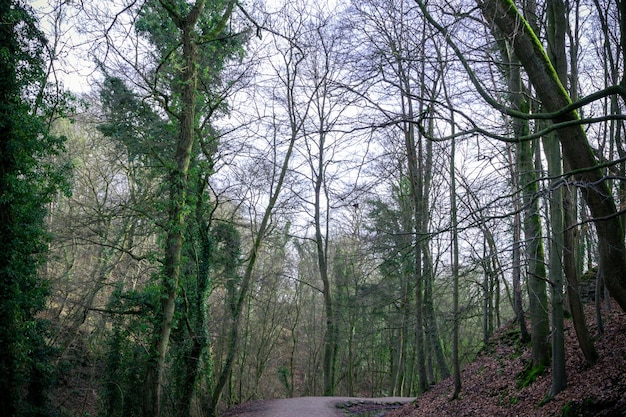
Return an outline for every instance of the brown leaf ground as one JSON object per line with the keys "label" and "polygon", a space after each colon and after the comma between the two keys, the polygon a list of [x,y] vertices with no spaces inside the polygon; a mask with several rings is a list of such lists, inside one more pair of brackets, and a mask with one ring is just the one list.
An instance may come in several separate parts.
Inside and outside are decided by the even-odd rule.
{"label": "brown leaf ground", "polygon": [[[565,323],[566,363],[568,385],[566,389],[541,406],[551,388],[551,373],[549,368],[531,384],[523,388],[518,387],[518,377],[530,360],[529,346],[521,346],[514,325],[499,330],[490,343],[476,359],[462,369],[462,390],[459,399],[452,401],[453,383],[451,378],[437,384],[411,404],[389,413],[385,417],[475,416],[626,416],[626,316],[615,304],[610,312],[603,311],[604,325],[604,334],[594,340],[600,359],[594,367],[587,367],[579,347],[571,321],[567,318]],[[596,326],[589,318],[594,317],[592,307],[588,305],[587,316],[591,334],[597,334]]]}

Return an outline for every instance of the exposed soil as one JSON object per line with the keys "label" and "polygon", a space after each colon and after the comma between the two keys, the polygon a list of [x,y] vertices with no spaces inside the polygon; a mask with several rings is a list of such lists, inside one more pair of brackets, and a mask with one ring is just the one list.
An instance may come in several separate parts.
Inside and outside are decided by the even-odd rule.
{"label": "exposed soil", "polygon": [[379,411],[381,416],[385,411],[400,407],[403,403],[411,402],[411,398],[394,397],[370,399],[347,397],[303,397],[299,398],[280,399],[261,401],[255,401],[236,406],[226,411],[221,417],[321,417],[362,416],[368,411]]}
{"label": "exposed soil", "polygon": [[365,400],[354,401],[337,404],[336,407],[344,411],[347,416],[362,416],[367,412],[376,412],[376,416],[384,416],[391,410],[400,408],[403,404],[396,402],[376,402]]}

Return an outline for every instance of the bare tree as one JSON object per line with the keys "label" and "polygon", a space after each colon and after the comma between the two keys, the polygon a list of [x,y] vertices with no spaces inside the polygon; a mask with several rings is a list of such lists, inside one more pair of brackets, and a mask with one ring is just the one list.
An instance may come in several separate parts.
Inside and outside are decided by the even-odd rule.
{"label": "bare tree", "polygon": [[586,202],[594,218],[599,240],[600,265],[605,274],[606,284],[621,308],[626,310],[626,281],[623,276],[626,264],[623,230],[616,208],[614,199],[609,192],[607,184],[579,121],[579,117],[569,96],[559,80],[549,59],[531,27],[511,2],[496,0],[487,0],[478,3],[486,19],[494,23],[510,41],[518,58],[524,67],[546,111],[553,113],[551,117],[560,127],[555,131],[562,147],[564,159],[572,170],[571,174],[577,181]]}

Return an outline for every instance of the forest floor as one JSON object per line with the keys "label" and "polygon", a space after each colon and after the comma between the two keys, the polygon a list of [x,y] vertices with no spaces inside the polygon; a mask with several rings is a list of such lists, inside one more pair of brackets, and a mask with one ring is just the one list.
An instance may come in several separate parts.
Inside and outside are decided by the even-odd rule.
{"label": "forest floor", "polygon": [[387,410],[398,407],[413,400],[412,398],[400,397],[370,398],[344,397],[298,397],[294,398],[253,401],[236,406],[223,413],[220,417],[337,417],[350,415],[363,416],[363,412],[375,411],[378,416],[384,414],[383,410]]}
{"label": "forest floor", "polygon": [[[488,345],[477,357],[475,361],[464,366],[461,374],[462,390],[458,399],[451,399],[454,390],[452,377],[433,386],[413,403],[385,414],[385,417],[472,416],[626,416],[626,315],[615,304],[611,311],[603,310],[604,335],[595,337],[595,347],[599,355],[599,362],[592,367],[587,366],[577,341],[571,318],[565,320],[565,331],[567,388],[551,399],[546,399],[552,384],[551,370],[547,369],[532,382],[523,387],[519,385],[531,360],[530,346],[522,346],[519,341],[518,325],[512,324],[497,331]],[[586,316],[591,335],[598,334],[592,306],[587,306]]]}

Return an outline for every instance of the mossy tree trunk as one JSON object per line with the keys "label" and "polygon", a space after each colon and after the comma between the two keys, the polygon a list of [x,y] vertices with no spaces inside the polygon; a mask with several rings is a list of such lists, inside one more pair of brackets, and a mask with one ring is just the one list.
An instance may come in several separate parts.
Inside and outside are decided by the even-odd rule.
{"label": "mossy tree trunk", "polygon": [[[624,230],[617,212],[615,202],[587,139],[585,131],[580,124],[567,123],[557,129],[556,134],[561,144],[564,160],[573,171],[569,174],[575,178],[585,201],[594,219],[599,242],[599,256],[601,267],[605,275],[605,282],[611,293],[622,309],[626,311],[626,254],[624,242]],[[525,69],[545,110],[549,112],[561,112],[552,119],[554,123],[576,122],[579,118],[578,113],[573,110],[564,112],[560,111],[572,103],[535,33],[516,7],[512,0],[484,0],[477,2],[486,20],[496,25],[512,44],[516,55]]]}
{"label": "mossy tree trunk", "polygon": [[181,268],[181,258],[186,217],[186,194],[189,165],[194,138],[197,74],[197,48],[194,30],[194,24],[204,6],[204,1],[199,1],[194,7],[192,12],[184,19],[178,15],[172,15],[182,34],[183,53],[185,64],[182,70],[182,80],[184,87],[179,131],[174,160],[174,165],[171,169],[168,180],[169,190],[168,227],[165,248],[164,271],[163,283],[164,291],[161,307],[161,322],[155,342],[157,355],[156,372],[156,377],[153,382],[152,404],[144,411],[154,416],[160,416],[162,403],[162,388],[165,384],[165,361],[173,322]]}
{"label": "mossy tree trunk", "polygon": [[146,395],[143,412],[145,416],[160,416],[162,412],[162,394],[166,381],[166,357],[173,325],[177,299],[179,295],[179,286],[183,245],[183,235],[185,231],[188,214],[187,192],[190,188],[189,179],[189,170],[198,122],[196,112],[198,92],[198,46],[217,37],[221,33],[230,17],[234,5],[233,1],[226,3],[225,12],[216,20],[215,24],[208,33],[198,34],[197,25],[206,7],[206,0],[198,0],[187,8],[172,0],[159,0],[159,5],[166,11],[169,18],[177,29],[182,49],[182,57],[183,64],[175,76],[180,82],[180,110],[177,116],[177,138],[167,180],[169,189],[162,287],[163,291],[159,314],[160,322],[156,331],[154,343],[155,357],[153,361],[154,369],[148,369],[146,377]]}
{"label": "mossy tree trunk", "polygon": [[531,326],[531,337],[533,365],[537,367],[547,365],[550,357],[548,308],[546,281],[546,272],[544,251],[541,233],[542,229],[541,220],[539,211],[538,188],[535,171],[533,146],[528,142],[523,142],[518,144],[517,150],[524,207],[523,227],[526,244],[528,279],[529,306]]}
{"label": "mossy tree trunk", "polygon": [[[542,231],[541,220],[539,211],[538,186],[536,179],[536,169],[534,161],[534,148],[538,145],[528,141],[517,142],[515,150],[516,156],[515,164],[516,168],[513,173],[516,177],[514,181],[519,186],[523,210],[521,221],[526,243],[527,272],[531,329],[532,354],[534,366],[542,366],[547,364],[550,356],[550,346],[548,340],[549,329],[546,287],[546,273],[543,244],[541,237]],[[502,57],[505,64],[505,74],[509,88],[509,100],[513,108],[519,111],[527,112],[529,107],[524,98],[524,91],[519,62],[506,45],[501,45]],[[520,292],[515,295],[514,304],[516,308],[522,331],[522,339],[525,339],[525,324],[521,304],[521,285],[514,283],[514,290]],[[519,138],[528,135],[530,130],[528,122],[521,119],[513,119],[512,124],[514,135]]]}

